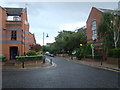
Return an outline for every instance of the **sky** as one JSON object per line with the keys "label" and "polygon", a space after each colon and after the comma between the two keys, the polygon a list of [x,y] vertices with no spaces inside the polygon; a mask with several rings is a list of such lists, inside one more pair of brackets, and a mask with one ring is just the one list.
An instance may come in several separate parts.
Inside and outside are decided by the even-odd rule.
{"label": "sky", "polygon": [[0,6],[5,7],[14,7],[23,8],[27,7],[28,18],[29,24],[30,26],[29,31],[35,34],[36,42],[41,45],[43,45],[43,31],[45,36],[48,34],[49,37],[44,37],[44,43],[52,43],[56,40],[53,39],[59,34],[57,33],[63,30],[72,31],[73,31],[86,25],[86,22],[89,15],[92,7],[102,8],[107,9],[117,9],[118,5],[118,2],[36,2],[32,1],[34,2],[0,2]]}

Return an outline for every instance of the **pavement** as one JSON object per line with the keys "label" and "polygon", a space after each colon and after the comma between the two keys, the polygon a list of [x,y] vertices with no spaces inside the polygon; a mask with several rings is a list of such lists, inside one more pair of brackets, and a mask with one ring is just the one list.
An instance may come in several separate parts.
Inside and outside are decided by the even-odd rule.
{"label": "pavement", "polygon": [[14,71],[19,70],[26,70],[40,68],[49,68],[55,65],[54,63],[51,64],[50,60],[46,58],[45,63],[44,63],[41,61],[31,62],[27,63],[27,61],[25,65],[24,63],[24,68],[22,67],[22,63],[14,61],[11,61],[15,63],[13,64],[10,63],[12,62],[5,62],[9,64],[2,65],[2,71],[11,71],[16,70]]}
{"label": "pavement", "polygon": [[71,57],[60,57],[63,58],[69,61],[69,60],[74,62],[86,65],[93,67],[94,67],[98,68],[112,71],[116,72],[120,72],[120,68],[118,68],[118,65],[110,64],[106,63],[104,60],[104,63],[103,61],[101,65],[101,61],[86,61],[85,59],[79,60],[74,57],[72,61]]}

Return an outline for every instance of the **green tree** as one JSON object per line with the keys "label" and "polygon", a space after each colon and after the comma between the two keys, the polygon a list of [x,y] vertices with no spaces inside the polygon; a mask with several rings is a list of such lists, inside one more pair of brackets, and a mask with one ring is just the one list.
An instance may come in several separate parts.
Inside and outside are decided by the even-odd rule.
{"label": "green tree", "polygon": [[78,32],[66,31],[62,30],[64,31],[58,33],[60,34],[55,38],[56,42],[55,42],[57,46],[61,52],[66,52],[70,54],[77,48],[79,48],[79,44],[82,43],[82,44],[86,44],[86,37],[85,33],[81,31],[82,32]]}
{"label": "green tree", "polygon": [[120,27],[120,17],[118,15],[118,11],[116,9],[114,12],[114,18],[112,22],[113,28],[114,38],[113,36],[114,41],[114,45],[116,49],[118,45],[116,44],[120,41],[119,40],[120,35],[119,37]]}
{"label": "green tree", "polygon": [[106,50],[111,47],[112,47],[114,42],[113,39],[113,27],[111,21],[113,21],[114,16],[112,15],[114,14],[108,13],[104,13],[101,19],[101,22],[98,26],[98,33],[99,39],[103,41],[104,50]]}
{"label": "green tree", "polygon": [[57,37],[55,37],[55,42],[53,43],[49,46],[47,48],[48,51],[55,54],[58,53],[65,53],[72,54],[73,51],[80,47],[79,45],[82,44],[86,44],[86,36],[84,32],[82,31],[78,32],[66,31],[64,30],[60,32],[59,33]]}
{"label": "green tree", "polygon": [[98,27],[98,35],[101,41],[102,40],[103,41],[104,49],[104,50],[108,50],[106,49],[113,47],[113,45],[116,49],[117,48],[117,44],[119,40],[119,36],[120,26],[120,18],[119,17],[114,15],[115,11],[116,12],[115,10],[114,13],[104,13],[101,19],[101,22]]}

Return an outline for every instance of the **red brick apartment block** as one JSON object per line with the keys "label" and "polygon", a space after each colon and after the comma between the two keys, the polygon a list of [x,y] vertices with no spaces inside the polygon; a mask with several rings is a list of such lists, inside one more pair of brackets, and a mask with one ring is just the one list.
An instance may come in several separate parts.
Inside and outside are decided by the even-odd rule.
{"label": "red brick apartment block", "polygon": [[15,59],[15,56],[20,56],[24,55],[29,51],[30,47],[29,45],[32,44],[36,44],[36,40],[35,39],[34,34],[30,33],[29,30],[29,25],[27,15],[27,9],[25,8],[8,8],[0,7],[0,55],[5,55],[8,61],[9,60]]}
{"label": "red brick apartment block", "polygon": [[[102,41],[98,40],[98,36],[97,29],[99,24],[101,20],[101,18],[103,14],[104,13],[108,12],[111,13],[114,11],[109,9],[104,9],[93,7],[92,7],[91,11],[86,22],[87,27],[86,31],[87,41],[88,44],[93,44],[97,47],[100,48],[102,45],[103,44]],[[117,13],[119,16],[120,12]]]}

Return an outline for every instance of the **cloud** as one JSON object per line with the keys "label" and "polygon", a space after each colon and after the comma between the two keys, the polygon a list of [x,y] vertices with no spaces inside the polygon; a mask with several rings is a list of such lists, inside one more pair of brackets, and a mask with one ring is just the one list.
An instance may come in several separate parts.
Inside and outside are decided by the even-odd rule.
{"label": "cloud", "polygon": [[86,22],[80,22],[78,23],[74,24],[76,23],[72,24],[63,24],[59,26],[59,30],[63,30],[74,31],[74,30],[86,25]]}
{"label": "cloud", "polygon": [[22,8],[27,7],[28,18],[30,26],[30,32],[34,33],[36,38],[36,41],[42,45],[43,41],[42,39],[43,37],[43,32],[48,33],[50,37],[46,39],[45,38],[45,42],[54,42],[54,37],[56,37],[58,33],[58,31],[65,30],[70,30],[72,31],[79,27],[80,27],[84,26],[90,12],[92,7],[102,8],[113,9],[117,8],[117,2],[103,2],[99,3],[95,2],[36,2],[32,1],[34,2],[0,2],[0,5],[6,7],[24,7]]}

